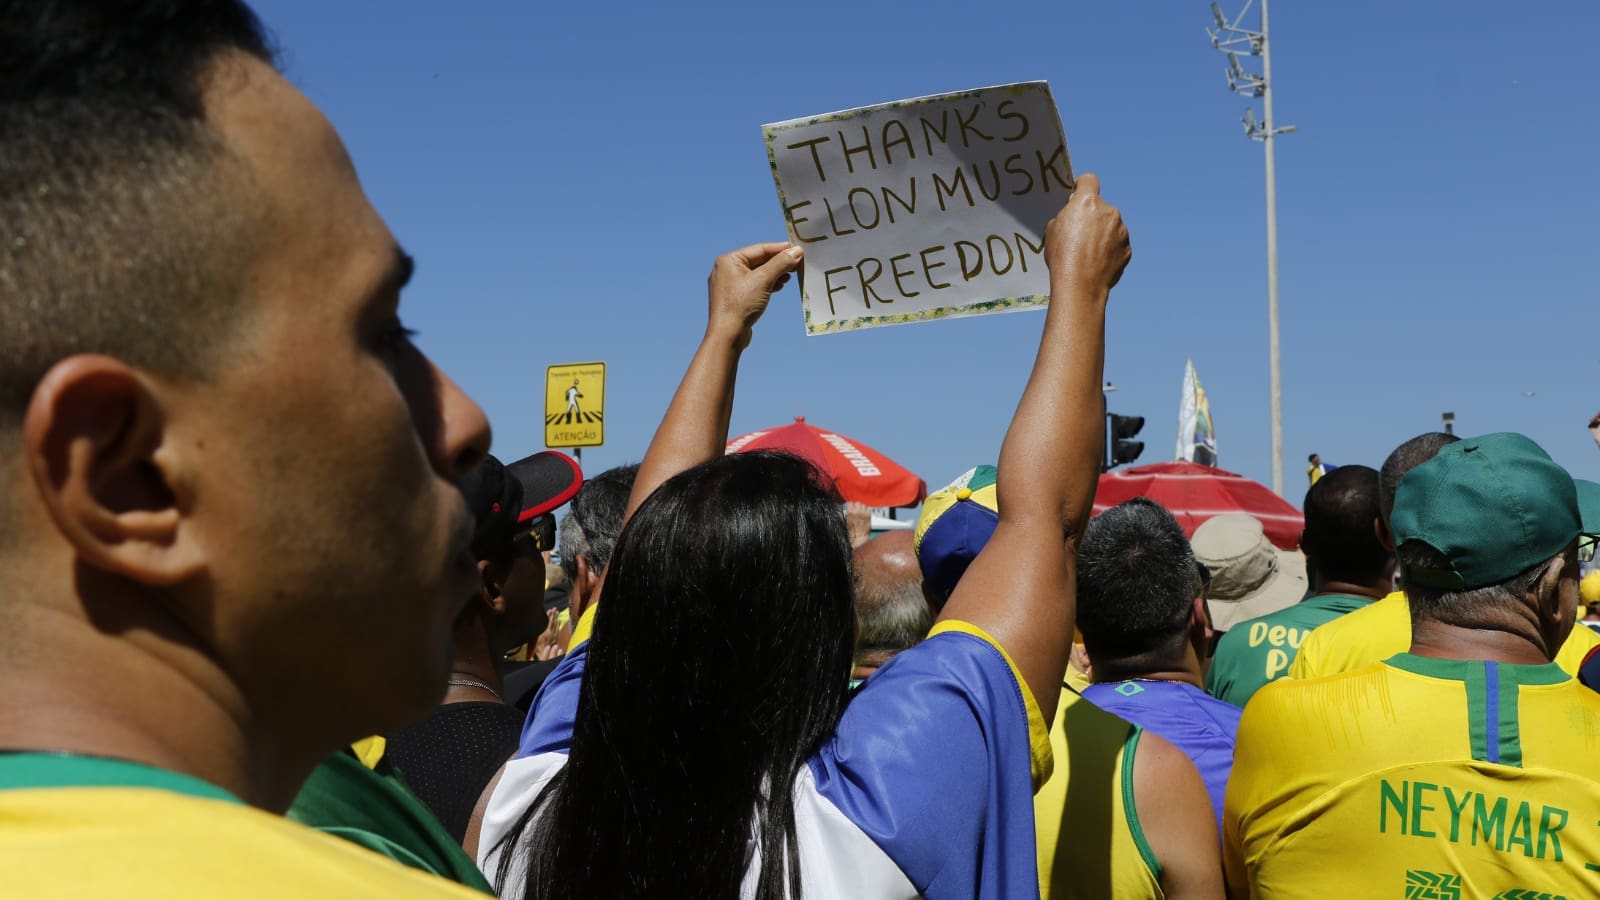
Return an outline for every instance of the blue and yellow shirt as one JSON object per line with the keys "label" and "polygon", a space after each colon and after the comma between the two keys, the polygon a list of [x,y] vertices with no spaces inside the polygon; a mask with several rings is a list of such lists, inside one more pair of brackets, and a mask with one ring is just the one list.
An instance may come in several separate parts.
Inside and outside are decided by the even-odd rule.
{"label": "blue and yellow shirt", "polygon": [[[1051,771],[1050,739],[1034,700],[1002,649],[974,625],[945,621],[936,626],[926,640],[894,657],[855,692],[832,737],[798,774],[794,791],[801,880],[807,898],[1013,900],[1039,897],[1034,849],[1033,790]],[[487,804],[480,831],[479,866],[486,872],[497,872],[502,841],[565,762],[571,744],[592,619],[587,611],[574,634],[574,646],[539,691],[520,745]]]}
{"label": "blue and yellow shirt", "polygon": [[1225,791],[1233,764],[1234,748],[1241,709],[1213,697],[1191,684],[1169,681],[1128,680],[1120,682],[1095,684],[1083,692],[1084,698],[1104,709],[1166,739],[1183,752],[1195,765],[1206,787],[1219,828]]}

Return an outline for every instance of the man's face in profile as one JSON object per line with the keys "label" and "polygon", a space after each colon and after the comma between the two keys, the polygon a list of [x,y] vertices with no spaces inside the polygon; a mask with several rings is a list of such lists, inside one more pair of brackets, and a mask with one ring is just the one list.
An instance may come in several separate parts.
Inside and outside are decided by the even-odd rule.
{"label": "man's face in profile", "polygon": [[259,714],[319,724],[322,731],[348,720],[355,736],[406,723],[440,699],[448,669],[450,624],[477,587],[477,571],[467,548],[472,525],[454,479],[487,448],[487,427],[480,410],[413,346],[398,317],[399,294],[410,264],[364,195],[341,141],[317,109],[266,64],[238,54],[222,58],[205,94],[210,128],[245,166],[264,215],[247,283],[246,334],[214,380],[180,388],[183,439],[204,443],[209,467],[196,475],[194,525],[204,535],[213,609],[191,613],[210,617],[210,641]]}
{"label": "man's face in profile", "polygon": [[502,602],[501,632],[511,637],[514,645],[530,641],[545,628],[544,609],[547,547],[553,546],[555,532],[553,515],[543,514],[534,519],[513,542],[513,551],[499,577]]}

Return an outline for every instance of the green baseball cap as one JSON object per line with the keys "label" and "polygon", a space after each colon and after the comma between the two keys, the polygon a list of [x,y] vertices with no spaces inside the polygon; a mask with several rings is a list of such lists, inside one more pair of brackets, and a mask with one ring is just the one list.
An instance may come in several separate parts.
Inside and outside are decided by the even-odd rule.
{"label": "green baseball cap", "polygon": [[1555,556],[1579,535],[1600,535],[1600,484],[1575,480],[1530,438],[1517,433],[1496,433],[1444,446],[1435,457],[1406,473],[1398,488],[1390,523],[1397,548],[1418,540],[1449,560],[1446,568],[1405,567],[1404,578],[1419,584],[1456,592],[1501,583]]}

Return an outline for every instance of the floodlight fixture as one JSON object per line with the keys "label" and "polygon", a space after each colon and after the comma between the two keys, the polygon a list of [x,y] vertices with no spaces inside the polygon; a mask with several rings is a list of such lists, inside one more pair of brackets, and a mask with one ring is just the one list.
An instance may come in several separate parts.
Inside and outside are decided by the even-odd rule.
{"label": "floodlight fixture", "polygon": [[[1271,61],[1268,18],[1268,0],[1260,0],[1260,29],[1245,28],[1242,24],[1256,0],[1246,0],[1239,14],[1230,21],[1216,2],[1209,4],[1215,26],[1206,28],[1213,46],[1228,55],[1227,75],[1230,90],[1238,94],[1263,100],[1263,117],[1258,121],[1253,106],[1248,106],[1241,120],[1248,139],[1263,142],[1266,172],[1267,254],[1269,337],[1272,488],[1279,496],[1283,495],[1283,449],[1277,273],[1277,247],[1274,136],[1295,132],[1295,126],[1275,126],[1271,88]],[[1242,53],[1261,58],[1262,69],[1259,75],[1245,69],[1238,56]]]}

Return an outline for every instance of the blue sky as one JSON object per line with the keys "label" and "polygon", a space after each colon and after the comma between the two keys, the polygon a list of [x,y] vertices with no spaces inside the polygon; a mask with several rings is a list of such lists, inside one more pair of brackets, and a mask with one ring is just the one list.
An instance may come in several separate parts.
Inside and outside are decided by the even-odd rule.
{"label": "blue sky", "polygon": [[[597,359],[608,362],[607,445],[583,453],[590,472],[640,457],[704,326],[704,278],[715,255],[751,241],[783,239],[784,225],[761,139],[761,123],[914,96],[1038,78],[1051,82],[1076,172],[1094,171],[1130,226],[1136,258],[1111,301],[1106,372],[1114,411],[1146,416],[1144,462],[1171,459],[1184,358],[1192,356],[1211,399],[1223,468],[1270,479],[1262,152],[1238,124],[1246,101],[1227,92],[1205,2],[816,3],[339,3],[269,0],[255,7],[282,44],[285,73],[328,113],[350,148],[371,199],[420,265],[402,309],[424,346],[490,413],[497,454],[509,460],[541,447],[544,366]],[[1377,466],[1393,446],[1455,411],[1458,433],[1523,430],[1580,477],[1600,478],[1600,456],[1583,425],[1599,407],[1600,346],[1590,319],[1600,297],[1600,56],[1592,52],[1600,6],[1579,2],[1277,2],[1272,7],[1275,105],[1280,123],[1300,128],[1277,146],[1286,494],[1299,503],[1306,455]],[[1023,313],[806,337],[795,286],[776,297],[742,366],[732,433],[785,423],[798,415],[878,447],[937,486],[996,455],[1035,350],[1043,316]]]}

